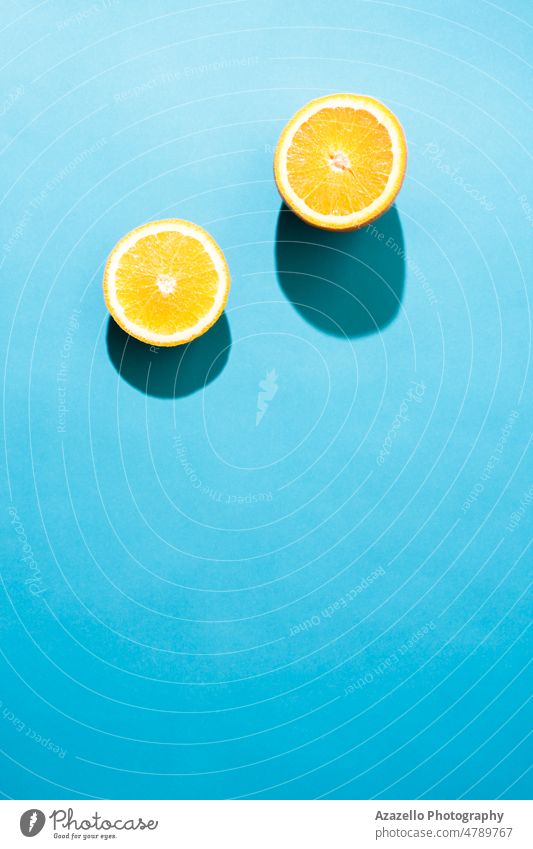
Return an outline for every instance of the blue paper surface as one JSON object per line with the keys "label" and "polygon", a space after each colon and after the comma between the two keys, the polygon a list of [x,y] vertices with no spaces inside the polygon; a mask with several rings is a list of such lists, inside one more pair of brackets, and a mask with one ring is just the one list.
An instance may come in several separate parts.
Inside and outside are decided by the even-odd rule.
{"label": "blue paper surface", "polygon": [[[0,32],[3,70],[0,102],[2,333],[6,473],[2,478],[4,537],[1,595],[0,792],[12,798],[528,798],[528,783],[530,578],[533,487],[531,468],[531,287],[533,207],[531,91],[533,8],[526,0],[399,2],[126,2],[118,0],[31,2],[6,2]],[[329,234],[309,228],[282,208],[272,174],[273,149],[285,121],[308,99],[336,91],[366,92],[388,103],[404,125],[410,152],[406,180],[394,207],[371,228],[354,234]],[[153,350],[129,338],[109,320],[101,293],[103,265],[116,240],[137,225],[166,216],[190,219],[209,229],[227,256],[233,282],[225,314],[208,334],[185,349]]]}

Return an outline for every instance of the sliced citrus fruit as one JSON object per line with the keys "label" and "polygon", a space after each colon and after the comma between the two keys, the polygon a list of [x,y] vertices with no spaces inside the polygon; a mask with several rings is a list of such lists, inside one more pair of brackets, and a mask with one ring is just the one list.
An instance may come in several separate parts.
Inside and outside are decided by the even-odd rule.
{"label": "sliced citrus fruit", "polygon": [[104,272],[104,295],[106,304],[115,321],[129,334],[144,342],[158,346],[173,346],[186,343],[208,330],[220,316],[225,307],[230,285],[229,271],[223,253],[212,237],[198,225],[178,219],[168,219],[147,223],[133,230],[121,239],[110,253]]}
{"label": "sliced citrus fruit", "polygon": [[312,225],[331,230],[352,230],[372,222],[391,206],[402,184],[406,169],[407,149],[402,127],[395,115],[381,102],[368,96],[351,94],[335,94],[313,100],[297,112],[283,130],[276,149],[274,163],[275,178],[280,193],[287,204],[297,215]]}

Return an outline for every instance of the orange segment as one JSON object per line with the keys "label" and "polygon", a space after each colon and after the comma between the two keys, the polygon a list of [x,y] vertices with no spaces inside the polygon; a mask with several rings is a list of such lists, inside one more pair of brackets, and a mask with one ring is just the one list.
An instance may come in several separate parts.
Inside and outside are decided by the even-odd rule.
{"label": "orange segment", "polygon": [[300,217],[312,224],[329,229],[348,230],[363,226],[376,218],[389,208],[401,187],[406,167],[406,143],[400,123],[390,110],[377,100],[363,95],[337,94],[314,100],[298,111],[282,132],[275,154],[274,170],[279,191],[286,202]]}
{"label": "orange segment", "polygon": [[148,223],[133,230],[117,244],[109,256],[104,275],[104,295],[108,309],[119,325],[131,335],[150,344],[166,346],[182,344],[203,333],[215,322],[224,309],[229,289],[229,273],[223,253],[209,234],[197,225],[176,218]]}

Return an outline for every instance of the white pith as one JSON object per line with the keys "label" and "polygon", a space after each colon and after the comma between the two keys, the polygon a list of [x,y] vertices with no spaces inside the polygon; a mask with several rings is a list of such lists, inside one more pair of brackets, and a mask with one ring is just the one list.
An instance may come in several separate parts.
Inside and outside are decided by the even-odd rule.
{"label": "white pith", "polygon": [[156,278],[156,284],[160,292],[165,296],[174,292],[176,288],[176,278],[170,275],[166,274],[158,274]]}
{"label": "white pith", "polygon": [[[229,287],[229,277],[222,253],[212,238],[200,228],[184,222],[170,220],[149,223],[131,232],[114,251],[110,259],[107,271],[107,295],[110,308],[119,322],[134,336],[143,337],[149,335],[154,344],[179,344],[199,335],[213,323],[221,312],[226,300]],[[124,310],[117,297],[115,283],[117,271],[123,256],[130,251],[139,239],[164,232],[176,232],[199,241],[213,262],[219,283],[214,302],[210,310],[194,325],[173,334],[161,334],[150,331],[145,327],[134,323],[126,317]],[[159,274],[155,281],[162,294],[170,294],[176,286],[176,280],[171,275]],[[164,293],[163,288],[168,289]]]}
{"label": "white pith", "polygon": [[[315,221],[331,225],[339,225],[343,227],[356,226],[359,221],[368,219],[382,208],[384,198],[388,197],[398,180],[401,164],[402,139],[396,124],[385,111],[364,96],[337,95],[309,103],[300,114],[297,121],[286,134],[280,145],[279,154],[279,178],[286,194],[289,205],[294,207]],[[295,135],[303,124],[321,110],[340,107],[366,111],[373,115],[387,130],[390,137],[393,159],[392,168],[383,192],[368,206],[349,215],[323,214],[313,209],[293,190],[288,177],[287,166],[288,153]],[[331,163],[333,170],[346,170],[343,158],[347,160],[346,153],[338,151]]]}
{"label": "white pith", "polygon": [[346,154],[342,151],[338,151],[330,157],[330,167],[335,171],[341,171],[348,170],[351,166],[350,160]]}

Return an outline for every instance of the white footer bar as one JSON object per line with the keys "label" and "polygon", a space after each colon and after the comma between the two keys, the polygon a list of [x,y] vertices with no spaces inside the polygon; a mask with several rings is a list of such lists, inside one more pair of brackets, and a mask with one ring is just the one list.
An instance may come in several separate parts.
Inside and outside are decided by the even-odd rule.
{"label": "white footer bar", "polygon": [[[1,843],[4,847],[66,845],[129,847],[184,847],[190,849],[215,849],[228,846],[234,849],[315,849],[355,849],[405,847],[412,849],[446,849],[450,847],[498,847],[502,849],[525,849],[533,844],[533,820],[528,802],[522,801],[340,801],[130,801],[10,801],[0,801],[0,825]],[[32,836],[36,838],[35,845],[27,842]]]}

